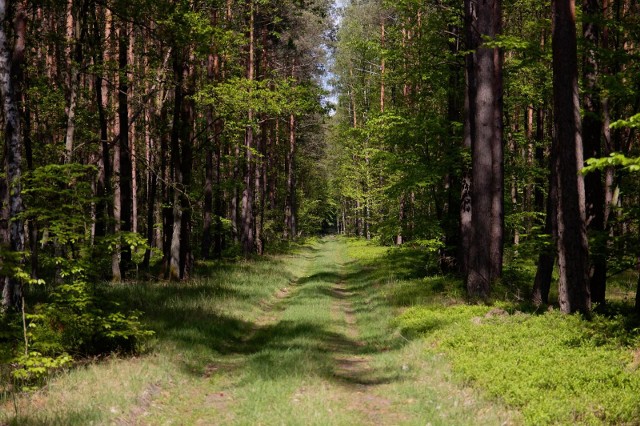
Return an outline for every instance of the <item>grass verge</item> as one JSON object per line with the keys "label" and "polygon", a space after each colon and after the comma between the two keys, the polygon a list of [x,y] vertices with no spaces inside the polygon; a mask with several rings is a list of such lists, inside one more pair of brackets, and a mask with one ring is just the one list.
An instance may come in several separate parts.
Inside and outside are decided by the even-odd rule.
{"label": "grass verge", "polygon": [[[201,277],[186,282],[132,283],[111,286],[108,290],[114,298],[121,301],[123,309],[138,309],[144,312],[143,322],[157,333],[148,343],[142,356],[125,358],[113,357],[91,361],[51,379],[46,387],[35,393],[21,395],[15,401],[5,400],[0,407],[0,424],[25,425],[151,424],[169,423],[190,424],[198,421],[199,404],[221,408],[228,398],[212,378],[223,372],[230,376],[243,367],[244,355],[258,349],[245,338],[253,332],[260,317],[278,301],[279,290],[286,288],[302,274],[315,255],[311,246],[304,246],[289,254],[248,262],[203,264],[199,266]],[[226,410],[220,409],[219,420],[224,421]],[[212,404],[202,404],[208,398],[212,399]]]}
{"label": "grass verge", "polygon": [[640,420],[640,329],[633,318],[620,313],[625,309],[614,302],[607,315],[596,314],[590,322],[579,316],[562,315],[557,310],[531,312],[523,301],[523,285],[503,285],[497,293],[507,298],[495,301],[492,306],[466,304],[462,281],[451,277],[426,276],[424,255],[415,250],[372,247],[361,241],[351,243],[351,251],[381,274],[383,270],[387,277],[378,277],[385,284],[378,296],[386,305],[400,308],[401,313],[395,322],[403,336],[425,342],[425,357],[442,356],[451,363],[456,378],[486,392],[490,396],[522,412],[524,423],[534,425],[551,424],[637,424]]}

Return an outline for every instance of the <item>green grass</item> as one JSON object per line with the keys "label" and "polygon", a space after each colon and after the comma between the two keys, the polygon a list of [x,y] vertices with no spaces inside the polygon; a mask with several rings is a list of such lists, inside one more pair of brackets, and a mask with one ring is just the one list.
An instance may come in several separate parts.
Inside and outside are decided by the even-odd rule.
{"label": "green grass", "polygon": [[54,377],[43,390],[10,400],[0,404],[0,424],[32,425],[137,424],[271,424],[312,425],[405,424],[409,425],[520,424],[637,424],[640,420],[640,333],[618,293],[637,278],[626,274],[610,287],[615,296],[606,316],[599,313],[590,321],[552,311],[536,312],[524,303],[532,267],[524,260],[508,265],[492,306],[466,304],[462,281],[448,276],[428,276],[426,253],[410,248],[386,248],[355,240],[331,238],[315,240],[290,252],[260,260],[201,264],[198,278],[184,283],[144,283],[110,286],[107,290],[128,309],[142,309],[144,322],[157,333],[138,357],[96,359]]}
{"label": "green grass", "polygon": [[[145,323],[157,333],[142,356],[94,360],[55,377],[43,390],[17,398],[17,416],[11,400],[0,406],[0,424],[38,425],[131,424],[178,424],[315,425],[404,424],[413,425],[486,424],[519,423],[519,415],[484,399],[475,391],[451,381],[452,372],[443,357],[429,351],[426,340],[407,341],[398,331],[394,319],[400,308],[385,289],[399,278],[421,273],[414,268],[415,252],[397,253],[360,243],[330,238],[311,242],[293,252],[250,262],[201,264],[201,278],[183,283],[144,283],[113,286],[108,290],[128,308],[142,309]],[[378,261],[380,268],[371,267]]]}
{"label": "green grass", "polygon": [[[633,317],[626,316],[629,307],[619,303],[620,284],[610,286],[613,300],[606,316],[597,313],[590,322],[579,316],[565,316],[556,311],[533,312],[526,300],[531,270],[524,261],[507,267],[505,277],[494,293],[495,300],[491,306],[466,303],[462,281],[444,276],[425,276],[418,265],[423,264],[422,255],[407,249],[368,248],[365,242],[351,244],[365,264],[376,268],[375,274],[386,274],[384,287],[376,292],[376,298],[384,299],[383,305],[399,307],[402,312],[395,321],[402,335],[426,343],[424,357],[442,356],[452,365],[455,378],[484,391],[490,396],[522,412],[525,424],[639,424],[640,416],[640,330]],[[638,278],[625,276],[627,282]]]}
{"label": "green grass", "polygon": [[512,315],[485,317],[491,308],[482,306],[458,306],[446,308],[426,307],[409,309],[398,319],[405,332],[423,335],[440,352],[444,353],[452,362],[456,373],[473,384],[487,390],[492,395],[521,410],[527,424],[570,424],[574,423],[595,424],[635,424],[640,418],[640,376],[633,352],[638,342],[628,337],[621,322],[598,317],[594,322],[588,322],[577,316],[568,316],[553,312],[537,315],[518,313]]}
{"label": "green grass", "polygon": [[[151,399],[163,405],[184,400],[184,405],[217,389],[207,380],[203,388],[194,388],[214,365],[220,370],[233,371],[241,366],[242,354],[256,350],[243,338],[251,333],[257,319],[268,305],[275,303],[277,290],[287,286],[304,271],[313,255],[312,249],[307,247],[294,254],[261,261],[202,265],[201,273],[207,277],[180,283],[139,283],[113,286],[109,290],[112,296],[121,300],[125,307],[144,310],[144,322],[157,333],[154,339],[147,343],[146,355],[136,358],[97,360],[52,380],[46,388],[32,395],[19,399],[17,417],[11,401],[5,403],[0,412],[0,423],[27,424],[86,424],[92,421],[101,425],[126,420],[139,414],[151,418],[151,407],[146,401]],[[169,408],[160,410],[167,418],[190,422],[180,411],[191,412],[183,405],[175,410]]]}
{"label": "green grass", "polygon": [[[381,305],[395,306],[402,312],[395,322],[403,336],[425,343],[424,359],[441,356],[451,363],[454,378],[482,390],[497,401],[501,401],[521,412],[525,424],[638,424],[640,420],[640,333],[638,321],[628,314],[631,295],[638,274],[623,273],[610,283],[608,297],[611,302],[605,315],[597,313],[590,322],[579,316],[564,316],[556,310],[536,312],[527,302],[529,288],[535,273],[535,266],[525,257],[506,265],[503,280],[495,289],[491,306],[467,304],[462,280],[446,276],[426,276],[424,255],[413,249],[370,247],[365,241],[350,242],[350,249],[384,286],[372,293]],[[557,291],[552,291],[551,298],[557,297]]]}

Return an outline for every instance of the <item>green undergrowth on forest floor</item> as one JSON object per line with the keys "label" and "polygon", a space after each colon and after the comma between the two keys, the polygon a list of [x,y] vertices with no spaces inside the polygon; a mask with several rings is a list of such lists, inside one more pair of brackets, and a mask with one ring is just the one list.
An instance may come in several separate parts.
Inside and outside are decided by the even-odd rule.
{"label": "green undergrowth on forest floor", "polygon": [[[249,261],[204,263],[199,266],[199,277],[186,282],[132,283],[110,286],[111,296],[122,301],[124,308],[144,310],[143,323],[156,332],[143,353],[134,357],[113,357],[88,362],[54,378],[43,389],[0,404],[0,424],[23,425],[148,424],[222,424],[361,425],[365,424],[444,425],[502,424],[520,416],[482,398],[468,388],[451,383],[449,366],[438,353],[425,356],[425,345],[421,340],[407,341],[397,331],[392,321],[397,308],[388,304],[382,289],[387,285],[380,270],[362,267],[365,257],[347,255],[347,251],[357,254],[358,246],[331,237],[292,248],[291,252]],[[369,247],[360,253],[373,259],[384,251]]]}
{"label": "green undergrowth on forest floor", "polygon": [[[190,395],[189,390],[204,377],[220,371],[236,370],[236,360],[240,355],[255,352],[260,342],[245,339],[254,331],[256,321],[271,304],[276,303],[276,291],[290,285],[304,270],[314,254],[310,246],[292,246],[288,255],[269,256],[251,261],[224,261],[198,264],[199,277],[183,282],[130,282],[105,286],[104,291],[110,300],[117,300],[123,312],[141,311],[143,324],[156,333],[144,343],[138,356],[120,356],[116,354],[81,361],[69,370],[51,377],[43,388],[37,391],[11,395],[0,401],[0,424],[32,425],[137,424],[154,424],[151,415],[151,400],[169,404],[174,399],[186,399],[185,404],[203,398],[218,389],[205,389],[202,395]],[[166,418],[180,419],[180,413],[166,412],[155,419],[162,424]],[[187,390],[181,396],[173,391],[181,386]],[[187,415],[181,422],[191,423]]]}
{"label": "green undergrowth on forest floor", "polygon": [[403,336],[412,339],[425,339],[430,353],[443,355],[451,363],[456,378],[521,411],[526,424],[637,424],[640,419],[640,331],[637,320],[631,316],[621,300],[619,284],[612,286],[613,301],[606,314],[595,314],[590,321],[576,315],[563,315],[556,309],[536,311],[525,302],[530,271],[520,265],[506,265],[507,277],[494,293],[494,301],[488,305],[470,304],[464,297],[464,289],[461,280],[446,276],[428,276],[423,268],[425,256],[417,250],[377,247],[362,241],[350,241],[351,255],[362,260],[384,285],[383,296],[389,305],[403,307],[395,322]]}

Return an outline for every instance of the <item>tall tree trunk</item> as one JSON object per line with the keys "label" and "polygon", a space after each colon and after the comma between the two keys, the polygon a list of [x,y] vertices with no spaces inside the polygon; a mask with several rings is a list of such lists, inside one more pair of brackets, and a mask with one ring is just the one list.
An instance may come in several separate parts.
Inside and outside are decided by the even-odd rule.
{"label": "tall tree trunk", "polygon": [[[138,233],[138,185],[137,166],[136,127],[134,124],[135,118],[133,118],[129,124],[131,125],[129,143],[129,150],[128,154],[131,167],[131,232]],[[135,99],[136,92],[137,88],[134,84],[135,61],[134,54],[135,37],[134,26],[131,24],[131,33],[128,40],[127,58],[128,66],[130,70],[127,75],[128,87],[130,93],[130,97]],[[143,110],[148,109],[144,105]]]}
{"label": "tall tree trunk", "polygon": [[[65,58],[69,58],[70,65],[70,69],[67,75],[66,81],[69,92],[69,103],[67,107],[67,124],[65,138],[65,146],[64,161],[66,164],[70,163],[73,149],[73,140],[75,128],[75,112],[77,101],[77,92],[79,88],[79,75],[78,68],[79,64],[74,64],[76,50],[72,51],[71,47],[74,43],[74,25],[73,0],[67,0],[66,11],[66,20],[65,31],[66,35],[65,54]],[[76,45],[81,47],[81,43],[76,40]]]}
{"label": "tall tree trunk", "polygon": [[271,130],[272,134],[270,140],[270,144],[267,149],[269,160],[266,164],[267,168],[269,201],[268,208],[271,210],[276,210],[277,202],[277,191],[279,172],[279,167],[275,167],[279,160],[279,155],[278,155],[280,143],[280,120],[276,120],[274,125]]}
{"label": "tall tree trunk", "polygon": [[[115,237],[119,236],[122,230],[122,207],[121,184],[121,150],[122,144],[119,139],[121,135],[121,126],[120,121],[121,117],[120,106],[120,98],[117,97],[117,112],[113,121],[112,134],[117,135],[117,142],[113,147],[113,159],[112,161],[113,169],[113,230]],[[115,40],[113,56],[118,48],[118,62],[120,67],[121,45],[121,35],[123,23],[116,23],[116,19],[114,15],[108,13],[107,18],[111,25],[111,34]],[[121,281],[123,277],[121,268],[122,262],[121,244],[117,243],[112,255],[112,279],[115,281]],[[120,87],[120,81],[127,76],[119,72],[113,77]],[[110,93],[109,101],[113,106],[114,98],[113,91],[105,89],[105,93]]]}
{"label": "tall tree trunk", "polygon": [[[380,23],[380,40],[381,48],[380,71],[380,112],[383,113],[385,112],[385,79],[386,67],[385,54],[384,52],[386,39],[385,26],[385,20],[384,16],[381,16]],[[384,11],[381,12],[384,13]]]}
{"label": "tall tree trunk", "polygon": [[[15,94],[15,76],[21,73],[22,62],[20,58],[24,51],[24,35],[16,37],[16,45],[13,51],[13,58],[10,49],[5,27],[7,8],[6,0],[0,0],[0,97],[3,104],[4,124],[4,168],[5,178],[3,204],[3,218],[9,221],[6,225],[7,231],[3,242],[10,251],[17,253],[22,252],[24,248],[24,229],[22,221],[19,216],[23,209],[21,187],[21,163],[22,159],[20,135],[21,131],[18,103]],[[2,294],[2,310],[19,309],[22,303],[22,283],[14,277],[9,276],[4,278],[4,284]],[[17,19],[23,19],[18,15]]]}
{"label": "tall tree trunk", "polygon": [[240,219],[239,215],[240,191],[239,182],[241,178],[240,171],[240,163],[241,159],[240,154],[240,145],[236,143],[233,152],[234,154],[232,175],[233,185],[231,197],[231,201],[229,204],[229,214],[234,242],[239,243],[241,238],[240,235]]}
{"label": "tall tree trunk", "polygon": [[[501,54],[498,49],[479,46],[476,52],[476,60],[474,65],[476,89],[474,107],[475,120],[472,144],[472,182],[473,188],[472,211],[490,214],[472,214],[472,229],[467,286],[469,294],[474,297],[487,297],[490,291],[492,281],[500,276],[502,263],[503,229],[503,186],[502,103],[502,63]],[[490,0],[482,5],[478,5],[476,27],[480,35],[492,38],[500,32],[500,0]]]}
{"label": "tall tree trunk", "polygon": [[[220,138],[221,126],[214,116],[214,108],[210,107],[206,113],[207,127],[213,135],[207,147],[205,176],[205,191],[203,229],[202,256],[206,259],[210,257],[211,246],[213,245],[213,254],[215,258],[221,257],[223,233],[222,225],[223,209],[221,169],[221,143]],[[213,85],[220,80],[220,56],[217,50],[217,46],[214,46],[214,51],[207,57],[207,77]],[[211,19],[212,25],[218,25],[218,11],[214,9]]]}
{"label": "tall tree trunk", "polygon": [[182,189],[180,200],[181,202],[182,218],[180,254],[180,275],[181,279],[189,279],[193,270],[194,259],[191,245],[192,223],[192,208],[189,199],[189,195],[191,188],[193,164],[193,145],[195,138],[195,129],[196,109],[194,97],[196,93],[196,81],[197,79],[194,54],[190,53],[187,57],[190,63],[186,65],[186,89],[183,114],[182,115],[182,132],[181,155],[182,179],[181,183]]}
{"label": "tall tree trunk", "polygon": [[[201,248],[201,255],[203,259],[209,259],[212,242],[213,209],[214,163],[214,152],[215,148],[213,145],[214,141],[207,140],[207,144],[205,158],[205,175],[204,192],[203,215],[203,232]],[[214,70],[217,60],[216,55],[210,53],[207,59],[207,76],[210,83],[215,81],[214,77],[215,73]],[[207,129],[215,134],[214,121],[214,115],[213,106],[209,106],[206,112]]]}
{"label": "tall tree trunk", "polygon": [[[128,56],[129,44],[129,24],[122,22],[119,28],[118,40],[119,48],[119,76],[118,99],[119,133],[118,139],[119,145],[119,167],[120,209],[121,232],[132,232],[132,169],[129,132],[128,100],[129,82]],[[120,268],[123,279],[130,266],[131,260],[131,249],[127,244],[123,244],[121,249]]]}
{"label": "tall tree trunk", "polygon": [[[535,159],[537,167],[542,169],[545,165],[544,164],[545,150],[543,145],[544,139],[544,133],[545,111],[541,105],[536,112],[536,123],[535,140],[536,144],[535,151]],[[535,181],[534,198],[535,212],[541,212],[545,211],[544,179],[540,176],[537,176]]]}
{"label": "tall tree trunk", "polygon": [[566,313],[581,312],[589,314],[591,307],[588,273],[588,246],[585,221],[585,203],[584,180],[579,171],[583,164],[579,94],[578,88],[577,51],[575,15],[575,0],[553,0],[553,73],[555,148],[558,155],[556,164],[558,169],[557,177],[558,193],[557,210],[558,226],[559,301],[561,311]]}
{"label": "tall tree trunk", "polygon": [[[490,249],[491,279],[495,280],[502,276],[504,241],[504,157],[503,134],[503,54],[502,50],[493,48],[493,97],[493,135],[491,143],[492,167],[491,200],[491,244]],[[494,35],[502,34],[502,15],[501,0],[495,0],[492,12],[491,29]]]}
{"label": "tall tree trunk", "polygon": [[[553,149],[551,153],[548,183],[549,181],[549,189],[546,208],[546,217],[544,231],[545,234],[550,236],[550,244],[542,249],[538,257],[536,275],[534,281],[532,296],[533,303],[537,306],[549,303],[549,294],[551,285],[553,269],[556,257],[557,247],[557,201],[558,197],[557,190],[557,155]],[[542,121],[538,122],[539,130],[542,126]],[[543,118],[539,115],[540,121]]]}
{"label": "tall tree trunk", "polygon": [[[245,129],[245,152],[244,185],[242,199],[241,221],[242,225],[242,247],[244,256],[247,257],[255,251],[254,233],[253,224],[255,219],[253,206],[254,202],[254,194],[252,174],[253,166],[254,132],[253,127],[254,111],[250,107],[247,113],[248,124]],[[254,0],[248,0],[249,6],[249,39],[247,69],[247,78],[250,82],[254,82],[255,70],[255,7]]]}
{"label": "tall tree trunk", "polygon": [[[74,142],[75,126],[75,115],[78,99],[78,93],[81,83],[80,79],[81,75],[80,70],[82,66],[83,58],[83,46],[87,32],[87,21],[89,2],[88,0],[83,0],[78,14],[78,18],[74,21],[72,13],[71,1],[69,1],[67,21],[67,28],[68,46],[74,45],[74,47],[71,59],[70,70],[68,82],[69,86],[69,103],[67,109],[67,124],[65,136],[65,163],[69,164],[72,160]],[[75,31],[75,43],[73,37]]]}
{"label": "tall tree trunk", "polygon": [[[471,152],[475,135],[475,114],[476,106],[475,101],[476,97],[475,54],[479,42],[478,35],[475,30],[476,10],[476,3],[471,0],[464,0],[465,16],[465,38],[466,50],[470,52],[465,56],[465,74],[466,80],[464,106],[464,126],[463,149]],[[471,249],[472,221],[472,177],[469,165],[463,164],[461,183],[460,218],[460,246],[458,256],[459,271],[466,277],[469,269],[469,257]]]}
{"label": "tall tree trunk", "polygon": [[223,181],[222,170],[222,141],[220,137],[222,130],[222,124],[217,120],[213,128],[214,135],[213,143],[214,147],[214,216],[214,256],[220,259],[225,244],[224,239],[225,237],[222,220],[224,216],[224,196],[222,186]]}
{"label": "tall tree trunk", "polygon": [[[461,214],[458,202],[461,192],[461,187],[457,185],[458,180],[455,172],[449,170],[443,178],[443,188],[445,192],[446,200],[443,206],[443,225],[445,246],[440,250],[439,264],[442,270],[450,271],[452,267],[460,267],[456,262],[459,258],[461,248],[460,235],[460,224]],[[454,60],[449,66],[449,82],[447,90],[447,136],[442,139],[446,147],[444,153],[449,158],[461,158],[458,152],[461,142],[464,143],[464,134],[457,129],[455,123],[459,123],[463,120],[464,102],[466,95],[466,82],[464,76],[465,66]],[[454,57],[458,56],[462,44],[460,40],[461,30],[457,25],[448,25],[448,30],[454,35],[448,44],[450,54]]]}
{"label": "tall tree trunk", "polygon": [[[615,175],[613,166],[605,168],[604,185],[604,200],[603,227],[608,233],[610,230],[610,218],[614,195],[614,181]],[[611,117],[610,104],[608,96],[603,96],[601,100],[601,105],[603,124],[603,135],[604,155],[609,156],[615,149],[610,126],[611,122]],[[602,48],[607,49],[611,48],[610,35],[609,27],[605,25],[602,29]],[[603,0],[602,5],[602,16],[609,20],[609,15],[611,12],[610,0]],[[614,71],[605,66],[604,74],[609,75],[616,74]],[[615,62],[613,68],[617,69]]]}
{"label": "tall tree trunk", "polygon": [[296,217],[296,210],[295,206],[296,202],[295,195],[295,160],[296,138],[296,121],[294,113],[289,115],[289,144],[285,163],[287,176],[286,185],[285,212],[285,237],[291,239],[295,239],[297,234]]}
{"label": "tall tree trunk", "polygon": [[[204,189],[203,216],[203,233],[201,247],[201,257],[204,259],[209,259],[211,250],[212,242],[213,208],[214,174],[214,151],[213,147],[207,147],[205,155],[205,174]],[[207,114],[207,126],[212,125],[213,121],[211,117],[213,113],[208,111]]]}
{"label": "tall tree trunk", "polygon": [[[98,114],[100,133],[100,147],[101,149],[98,168],[98,176],[96,190],[98,200],[96,208],[96,227],[95,236],[104,238],[107,234],[109,219],[112,215],[110,207],[109,198],[111,191],[111,171],[110,148],[108,140],[108,123],[105,106],[108,101],[105,88],[106,84],[105,80],[100,72],[95,74],[94,85]],[[103,39],[100,32],[100,24],[98,18],[96,9],[94,9],[94,23],[93,46],[96,51],[94,60],[99,70],[104,63],[103,53],[97,49],[102,46],[105,41],[108,34],[110,25],[108,15],[105,19],[105,38]]]}
{"label": "tall tree trunk", "polygon": [[[146,248],[142,264],[143,270],[149,270],[152,251],[152,247],[154,247],[155,217],[156,207],[157,179],[156,157],[155,153],[156,149],[156,140],[151,131],[152,125],[152,117],[156,116],[155,105],[162,107],[161,90],[154,100],[150,101],[144,112],[144,130],[146,170],[146,195],[147,209],[146,220],[147,226],[146,231],[146,235],[148,247]],[[146,58],[142,62],[143,74],[147,75],[149,69],[148,62]],[[149,82],[145,82],[145,91],[149,94]],[[146,54],[147,48],[145,45],[144,49]]]}
{"label": "tall tree trunk", "polygon": [[[266,161],[268,161],[267,152],[268,139],[270,134],[268,116],[263,113],[260,118],[261,123],[260,128],[260,136],[257,149],[260,155],[256,162],[254,173],[255,177],[254,187],[255,191],[255,235],[256,251],[258,255],[263,255],[265,243],[263,234],[264,226],[265,200],[267,193]],[[262,47],[261,58],[259,62],[260,68],[258,74],[262,80],[267,79],[269,67],[268,46],[269,42],[268,37],[269,31],[264,19],[261,26],[261,41]]]}
{"label": "tall tree trunk", "polygon": [[[583,134],[584,158],[601,158],[601,139],[603,132],[603,125],[600,96],[600,90],[597,83],[598,75],[598,61],[596,57],[599,40],[600,29],[598,23],[601,17],[601,11],[597,0],[583,0],[583,35],[585,42],[585,46],[583,62],[584,104]],[[604,225],[604,219],[605,197],[601,172],[597,170],[585,176],[586,216],[587,227],[595,233],[595,245],[591,248],[590,285],[592,303],[605,303],[607,263],[606,256],[607,237]]]}
{"label": "tall tree trunk", "polygon": [[264,255],[264,249],[263,225],[264,221],[264,201],[265,193],[263,189],[263,174],[265,158],[265,148],[268,131],[266,123],[266,115],[263,119],[263,123],[261,126],[261,133],[258,142],[257,150],[260,154],[260,158],[256,162],[254,170],[255,180],[254,184],[255,210],[254,229],[255,227],[255,250],[258,255]]}
{"label": "tall tree trunk", "polygon": [[[161,202],[162,208],[162,249],[163,257],[162,264],[163,274],[165,278],[170,278],[171,245],[174,219],[173,214],[173,196],[174,190],[169,181],[173,178],[172,165],[166,161],[171,154],[173,131],[169,137],[168,122],[168,115],[167,106],[163,105],[160,112],[161,133],[160,134],[160,160],[161,182],[161,190],[162,198]],[[175,106],[175,98],[176,90],[174,90],[174,108]]]}
{"label": "tall tree trunk", "polygon": [[[31,132],[31,110],[28,97],[28,89],[29,85],[27,72],[24,68],[26,40],[28,0],[20,0],[17,4],[15,13],[14,24],[15,37],[12,61],[12,70],[15,88],[15,98],[18,103],[18,107],[21,112],[24,121],[21,124],[26,163],[28,172],[34,169],[33,158]],[[38,225],[35,220],[31,220],[26,223],[30,254],[29,258],[31,269],[31,278],[37,278],[39,265],[38,234]],[[0,200],[4,199],[0,195]]]}
{"label": "tall tree trunk", "polygon": [[[113,163],[112,161],[114,175],[113,184],[113,231],[115,236],[121,235],[122,227],[122,211],[121,202],[122,202],[120,181],[121,159],[120,152],[121,148],[119,143],[114,146],[113,153]],[[121,249],[121,243],[117,243],[112,254],[112,280],[117,282],[122,280],[121,258],[122,254]],[[116,117],[115,127],[119,127],[119,119]]]}
{"label": "tall tree trunk", "polygon": [[[525,131],[527,143],[524,152],[524,159],[527,170],[534,170],[535,154],[534,121],[534,109],[533,105],[527,105],[525,116]],[[533,225],[531,213],[534,211],[533,201],[534,187],[534,179],[529,178],[524,187],[523,207],[523,211],[530,214],[526,215],[524,219],[524,229],[527,236],[531,234],[532,226]]]}
{"label": "tall tree trunk", "polygon": [[182,169],[180,147],[180,138],[183,131],[182,126],[186,125],[182,120],[182,116],[184,105],[184,56],[180,48],[174,48],[173,53],[173,66],[175,86],[174,95],[174,99],[173,122],[171,134],[171,161],[172,181],[174,186],[172,204],[172,216],[173,220],[170,239],[169,264],[168,278],[172,280],[181,280],[181,261],[180,256],[181,252],[182,218],[181,197],[180,193],[185,189],[182,186]]}
{"label": "tall tree trunk", "polygon": [[[157,173],[155,170],[155,165],[154,144],[150,134],[150,130],[148,127],[145,136],[147,149],[149,154],[147,157],[147,165],[148,169],[147,176],[147,215],[146,219],[147,225],[146,234],[148,247],[145,251],[142,267],[147,270],[150,266],[150,263],[152,251],[151,249],[154,245],[154,233],[155,229],[154,225],[155,219],[155,213],[157,186]],[[146,126],[148,125],[150,116],[146,120]]]}
{"label": "tall tree trunk", "polygon": [[[509,152],[511,153],[512,159],[514,166],[520,153],[519,152],[520,148],[513,135],[518,135],[521,131],[520,127],[521,105],[517,103],[514,107],[513,115],[512,119],[508,113],[507,116],[507,121],[505,124],[510,130],[507,143]],[[509,196],[510,194],[511,206],[512,212],[516,214],[522,213],[523,203],[518,204],[520,200],[519,193],[519,180],[517,175],[513,174],[511,178]],[[513,222],[513,237],[512,241],[513,245],[513,253],[514,257],[518,257],[518,247],[520,243],[520,236],[521,222]]]}

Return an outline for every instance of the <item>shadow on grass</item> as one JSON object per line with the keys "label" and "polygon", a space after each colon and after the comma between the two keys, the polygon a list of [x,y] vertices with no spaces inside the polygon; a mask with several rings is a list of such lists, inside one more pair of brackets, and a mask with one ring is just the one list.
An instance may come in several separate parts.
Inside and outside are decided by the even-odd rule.
{"label": "shadow on grass", "polygon": [[298,285],[302,285],[306,284],[310,282],[318,282],[318,281],[322,282],[335,283],[343,279],[341,275],[336,272],[332,271],[323,271],[300,279],[296,281]]}
{"label": "shadow on grass", "polygon": [[[208,264],[209,277],[188,283],[145,284],[133,286],[115,286],[113,290],[121,300],[128,300],[129,308],[145,311],[144,318],[155,331],[159,342],[169,341],[186,354],[178,361],[183,371],[194,376],[206,377],[212,369],[223,372],[236,369],[242,373],[274,380],[294,374],[311,374],[341,383],[366,385],[388,383],[399,378],[398,372],[365,368],[351,368],[358,365],[358,357],[378,353],[383,346],[387,351],[402,348],[403,341],[390,338],[385,329],[360,341],[336,331],[326,323],[315,323],[302,317],[298,320],[277,320],[278,313],[291,305],[312,306],[328,299],[350,304],[349,314],[354,315],[362,312],[374,314],[386,302],[378,290],[380,273],[375,268],[363,268],[359,263],[349,262],[341,272],[338,265],[331,265],[309,276],[296,280],[287,274],[281,260],[268,260],[235,264]],[[256,283],[247,286],[227,284],[227,278],[236,274],[260,275],[267,266],[276,271],[283,286],[289,284],[291,293],[264,306],[265,314],[275,318],[266,324],[245,319],[241,312],[237,315],[224,314],[217,304],[222,298],[228,305],[239,302],[254,305],[265,298],[256,297]],[[299,249],[297,256],[320,256],[322,240],[318,246]],[[209,299],[218,301],[209,304]]]}
{"label": "shadow on grass", "polygon": [[6,425],[9,426],[63,426],[72,424],[75,425],[80,425],[93,424],[101,419],[96,418],[96,412],[90,408],[85,410],[78,410],[70,412],[66,412],[61,415],[43,419],[35,419],[28,415],[19,415],[11,419]]}
{"label": "shadow on grass", "polygon": [[[418,277],[425,273],[408,253],[399,252],[377,259],[371,264],[352,261],[339,265],[329,265],[310,276],[296,280],[285,266],[286,259],[267,258],[234,263],[222,261],[200,263],[197,269],[202,278],[184,282],[142,283],[104,286],[101,290],[120,303],[123,309],[143,311],[143,322],[156,332],[157,348],[168,342],[181,354],[174,358],[178,368],[187,374],[205,379],[214,374],[236,374],[240,377],[255,376],[275,381],[293,375],[314,375],[344,385],[373,385],[402,380],[400,373],[391,367],[371,368],[365,359],[368,355],[399,350],[406,343],[382,328],[370,330],[361,337],[355,338],[324,323],[315,323],[302,317],[298,320],[277,320],[278,314],[293,302],[300,306],[310,306],[321,299],[350,305],[346,312],[350,315],[376,315],[389,303],[381,289],[390,272],[399,277]],[[264,313],[273,316],[273,321],[252,320],[243,315],[243,311],[258,306],[283,287],[291,287],[291,294],[263,305]],[[83,424],[82,412],[69,412],[62,418],[45,422],[21,417],[12,424]],[[322,240],[314,247],[296,247],[296,256],[314,258],[322,256],[328,241]],[[278,283],[262,286],[261,279],[268,275]],[[236,306],[241,310],[235,311],[228,306]]]}

